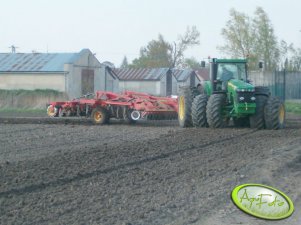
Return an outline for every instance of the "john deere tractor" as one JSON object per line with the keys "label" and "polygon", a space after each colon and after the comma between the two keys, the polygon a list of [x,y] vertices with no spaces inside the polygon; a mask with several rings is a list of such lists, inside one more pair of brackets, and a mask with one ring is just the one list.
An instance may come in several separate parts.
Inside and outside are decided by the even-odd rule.
{"label": "john deere tractor", "polygon": [[178,114],[179,125],[182,127],[190,127],[188,126],[202,127],[221,128],[227,126],[231,120],[235,126],[240,127],[246,126],[258,129],[280,129],[284,127],[285,119],[285,108],[283,103],[276,97],[271,96],[268,88],[261,86],[254,86],[249,82],[247,74],[247,59],[218,59],[214,58],[210,60],[210,80],[204,82],[202,86],[197,87],[184,87],[179,95],[178,102],[179,109]]}

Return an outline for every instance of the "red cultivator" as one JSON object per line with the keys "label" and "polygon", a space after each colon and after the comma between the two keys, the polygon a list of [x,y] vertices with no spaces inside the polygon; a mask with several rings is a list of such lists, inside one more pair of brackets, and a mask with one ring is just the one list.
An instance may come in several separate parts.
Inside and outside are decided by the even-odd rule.
{"label": "red cultivator", "polygon": [[178,109],[177,99],[166,97],[157,97],[142,93],[137,92],[127,91],[122,94],[117,94],[112,92],[98,91],[94,94],[90,94],[65,102],[51,102],[47,108],[47,114],[51,117],[64,117],[79,116],[90,117],[95,124],[104,124],[108,122],[110,118],[122,119],[131,122],[141,119],[169,119],[176,118]]}

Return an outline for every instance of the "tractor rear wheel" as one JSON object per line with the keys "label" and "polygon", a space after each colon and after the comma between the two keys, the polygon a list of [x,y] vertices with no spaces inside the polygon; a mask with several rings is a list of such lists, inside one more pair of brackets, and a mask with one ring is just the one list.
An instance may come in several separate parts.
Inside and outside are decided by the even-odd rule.
{"label": "tractor rear wheel", "polygon": [[208,99],[207,95],[202,94],[195,97],[192,103],[191,113],[193,126],[198,127],[208,127],[208,125],[206,115],[206,108]]}
{"label": "tractor rear wheel", "polygon": [[226,99],[226,95],[224,94],[212,94],[209,98],[207,106],[206,114],[208,123],[210,128],[221,128],[226,126],[227,125],[227,121],[226,118],[224,118],[222,111],[222,109],[225,104]]}
{"label": "tractor rear wheel", "polygon": [[182,89],[178,99],[178,119],[180,127],[191,127],[192,125],[192,121],[191,112],[192,102],[194,97],[192,92],[190,88],[188,87]]}
{"label": "tractor rear wheel", "polygon": [[285,107],[283,103],[281,102],[279,98],[275,97],[269,97],[266,103],[264,113],[266,128],[268,129],[272,129],[277,130],[275,129],[280,129],[284,128],[285,124]]}
{"label": "tractor rear wheel", "polygon": [[91,114],[92,122],[95,124],[99,124],[101,125],[109,122],[109,115],[107,110],[103,108],[99,107],[98,107],[94,109],[93,109]]}
{"label": "tractor rear wheel", "polygon": [[265,128],[264,111],[265,105],[267,100],[267,96],[263,95],[256,95],[256,107],[255,114],[249,117],[250,127],[252,128],[259,129],[263,129]]}

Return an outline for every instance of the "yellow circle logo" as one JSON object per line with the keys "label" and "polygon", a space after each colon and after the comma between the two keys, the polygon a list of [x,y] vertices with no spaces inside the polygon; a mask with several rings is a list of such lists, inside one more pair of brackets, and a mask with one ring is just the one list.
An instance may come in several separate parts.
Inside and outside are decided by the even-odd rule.
{"label": "yellow circle logo", "polygon": [[256,217],[266,219],[272,220],[276,220],[283,219],[289,217],[293,213],[294,209],[293,203],[290,198],[280,191],[274,188],[268,186],[257,184],[244,184],[234,188],[232,192],[232,199],[236,206],[245,212]]}

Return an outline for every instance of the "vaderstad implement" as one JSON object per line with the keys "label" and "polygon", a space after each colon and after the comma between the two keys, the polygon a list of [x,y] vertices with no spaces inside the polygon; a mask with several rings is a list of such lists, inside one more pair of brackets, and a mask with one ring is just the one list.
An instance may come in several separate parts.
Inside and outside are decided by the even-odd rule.
{"label": "vaderstad implement", "polygon": [[97,91],[94,93],[85,95],[70,101],[55,102],[51,102],[47,106],[47,114],[51,117],[76,117],[74,116],[91,118],[94,124],[104,124],[109,122],[110,118],[122,119],[131,123],[141,119],[171,119],[177,117],[178,105],[176,98],[166,97],[158,97],[143,93],[127,91],[121,94],[105,91]]}

